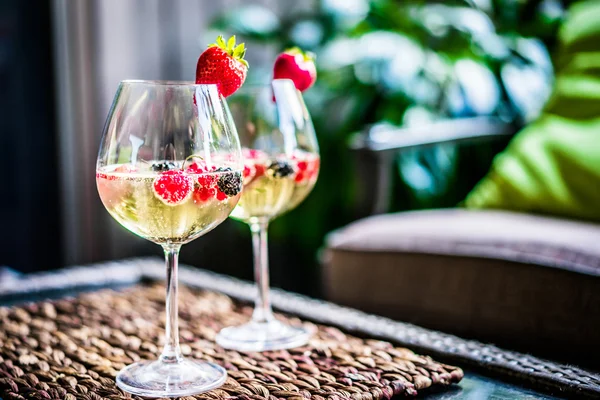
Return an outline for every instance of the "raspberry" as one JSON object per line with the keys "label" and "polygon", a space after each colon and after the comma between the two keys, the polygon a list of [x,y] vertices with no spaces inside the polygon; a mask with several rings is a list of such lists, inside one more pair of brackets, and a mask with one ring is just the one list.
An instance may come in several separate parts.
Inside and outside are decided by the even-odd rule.
{"label": "raspberry", "polygon": [[200,174],[206,172],[206,170],[204,166],[198,163],[192,163],[186,168],[186,172],[187,172],[190,174]]}
{"label": "raspberry", "polygon": [[180,170],[171,170],[163,172],[154,179],[153,186],[154,193],[157,198],[167,205],[174,206],[182,203],[190,197],[193,189],[193,179],[187,174]]}
{"label": "raspberry", "polygon": [[217,190],[217,199],[220,201],[222,201],[228,198],[227,194],[218,189]]}
{"label": "raspberry", "polygon": [[216,195],[216,189],[212,188],[204,187],[199,187],[201,188],[196,188],[193,193],[193,199],[194,203],[198,204],[202,202],[205,202],[212,198]]}
{"label": "raspberry", "polygon": [[196,161],[192,163],[186,168],[186,172],[190,173],[191,174],[201,174],[207,172],[215,171],[216,167],[214,165],[210,167],[208,167],[206,163],[202,160],[200,161]]}
{"label": "raspberry", "polygon": [[244,168],[243,173],[243,177],[245,178],[249,177],[254,174],[253,173],[254,167],[252,166],[245,165]]}
{"label": "raspberry", "polygon": [[203,174],[198,177],[198,184],[202,187],[208,188],[212,188],[217,184],[217,180],[218,178],[216,175],[212,174]]}
{"label": "raspberry", "polygon": [[301,171],[305,171],[307,169],[308,165],[309,164],[305,161],[299,161],[297,164],[298,169]]}
{"label": "raspberry", "polygon": [[255,170],[255,177],[259,177],[264,175],[266,170],[266,167],[263,165],[259,164],[255,164],[254,166]]}
{"label": "raspberry", "polygon": [[197,180],[197,184],[195,186],[193,194],[193,199],[196,204],[207,201],[210,199],[215,197],[217,191],[215,187],[217,183],[217,175],[207,173],[203,173],[198,176]]}

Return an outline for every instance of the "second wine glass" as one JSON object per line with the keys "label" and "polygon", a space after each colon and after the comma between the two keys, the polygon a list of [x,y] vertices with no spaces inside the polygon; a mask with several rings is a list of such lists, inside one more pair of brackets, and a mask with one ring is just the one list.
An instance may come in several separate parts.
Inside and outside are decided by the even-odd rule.
{"label": "second wine glass", "polygon": [[294,208],[310,193],[317,179],[320,159],[313,125],[301,94],[291,80],[281,79],[264,86],[245,86],[228,99],[231,111],[240,137],[245,162],[244,173],[244,187],[241,199],[230,216],[249,225],[252,233],[255,278],[258,293],[251,321],[243,325],[223,329],[216,338],[217,343],[223,347],[243,351],[260,351],[290,348],[307,344],[311,333],[302,327],[290,326],[276,319],[272,312],[270,299],[267,231],[269,223],[272,219]]}

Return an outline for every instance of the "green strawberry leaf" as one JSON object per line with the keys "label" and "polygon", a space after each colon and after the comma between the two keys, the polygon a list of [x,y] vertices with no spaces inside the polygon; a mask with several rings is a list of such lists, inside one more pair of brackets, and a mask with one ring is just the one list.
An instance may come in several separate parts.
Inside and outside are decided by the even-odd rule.
{"label": "green strawberry leaf", "polygon": [[230,37],[227,43],[227,50],[228,52],[232,50],[234,50],[233,49],[235,45],[236,39],[235,35],[234,35]]}
{"label": "green strawberry leaf", "polygon": [[235,47],[233,54],[233,57],[236,58],[243,58],[243,57],[245,54],[245,44],[243,43]]}

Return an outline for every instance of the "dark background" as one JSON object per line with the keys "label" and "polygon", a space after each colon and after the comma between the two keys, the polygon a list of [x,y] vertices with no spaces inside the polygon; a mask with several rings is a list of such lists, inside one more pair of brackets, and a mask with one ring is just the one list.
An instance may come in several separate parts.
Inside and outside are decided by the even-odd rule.
{"label": "dark background", "polygon": [[0,237],[0,264],[12,266],[24,271],[61,267],[59,188],[57,165],[54,76],[50,8],[50,3],[45,1],[36,2],[36,7],[30,3],[16,0],[5,0],[0,3],[0,98],[0,109],[2,113],[0,128],[0,166],[1,174],[0,219],[2,226]]}

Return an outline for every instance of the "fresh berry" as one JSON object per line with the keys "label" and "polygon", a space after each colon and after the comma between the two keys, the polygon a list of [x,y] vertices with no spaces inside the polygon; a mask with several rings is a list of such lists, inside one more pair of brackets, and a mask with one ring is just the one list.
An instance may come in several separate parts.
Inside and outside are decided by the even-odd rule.
{"label": "fresh berry", "polygon": [[242,177],[240,173],[232,171],[231,168],[220,168],[216,171],[225,172],[221,174],[218,179],[217,184],[219,191],[217,195],[221,192],[230,197],[234,196],[241,192],[242,188]]}
{"label": "fresh berry", "polygon": [[185,168],[186,172],[187,172],[191,174],[199,174],[203,173],[207,171],[206,164],[202,161],[195,161],[190,164]]}
{"label": "fresh berry", "polygon": [[191,176],[180,170],[169,170],[162,173],[155,178],[153,184],[153,188],[155,196],[166,204],[172,206],[180,204],[189,198],[192,192],[194,185]]}
{"label": "fresh berry", "polygon": [[194,188],[193,195],[193,199],[196,204],[210,200],[212,198],[214,198],[217,193],[216,185],[218,177],[214,174],[206,173],[201,173],[197,179],[197,183]]}
{"label": "fresh berry", "polygon": [[243,171],[243,175],[244,179],[248,178],[252,178],[255,174],[255,169],[254,165],[245,165]]}
{"label": "fresh berry", "polygon": [[314,53],[304,52],[299,48],[295,47],[285,51],[278,56],[274,65],[273,75],[274,79],[291,79],[294,83],[297,89],[301,91],[305,91],[315,83],[317,74],[314,58]]}
{"label": "fresh berry", "polygon": [[216,175],[212,174],[203,174],[198,177],[198,182],[199,186],[206,188],[213,188],[216,186],[218,177]]}
{"label": "fresh berry", "polygon": [[226,199],[227,199],[228,195],[224,192],[217,188],[217,200],[222,201]]}
{"label": "fresh berry", "polygon": [[162,172],[172,170],[177,168],[177,166],[174,162],[170,161],[164,161],[162,162],[156,162],[151,165],[151,170],[155,172]]}
{"label": "fresh berry", "polygon": [[258,177],[262,176],[265,174],[266,168],[264,165],[259,164],[255,164],[254,166],[255,170],[255,175],[253,176]]}
{"label": "fresh berry", "polygon": [[269,167],[267,171],[268,174],[273,177],[280,178],[286,177],[291,175],[295,172],[293,167],[286,161],[279,160],[272,163]]}
{"label": "fresh berry", "polygon": [[246,51],[244,43],[240,44],[236,46],[234,35],[226,43],[222,36],[219,36],[214,44],[209,45],[209,48],[202,53],[198,59],[196,73],[196,84],[216,84],[221,95],[225,97],[229,96],[239,89],[245,81],[248,68],[248,64],[244,57]]}
{"label": "fresh berry", "polygon": [[307,169],[308,165],[306,161],[299,161],[297,164],[298,169],[301,171],[305,171]]}
{"label": "fresh berry", "polygon": [[216,195],[216,190],[215,188],[207,187],[199,187],[194,189],[193,196],[193,201],[197,204],[208,201]]}
{"label": "fresh berry", "polygon": [[305,177],[304,172],[300,171],[301,172],[298,172],[294,179],[296,183],[301,183],[304,179]]}

